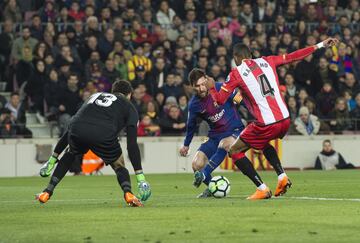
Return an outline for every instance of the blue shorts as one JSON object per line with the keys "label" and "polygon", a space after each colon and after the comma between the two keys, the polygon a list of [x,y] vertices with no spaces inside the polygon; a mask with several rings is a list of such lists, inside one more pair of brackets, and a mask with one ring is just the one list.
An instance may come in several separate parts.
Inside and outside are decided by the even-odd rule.
{"label": "blue shorts", "polygon": [[214,155],[217,150],[219,144],[222,139],[227,137],[232,136],[235,138],[236,138],[239,136],[243,129],[237,128],[230,132],[219,134],[215,136],[209,137],[207,141],[201,144],[201,145],[198,150],[198,151],[202,151],[207,157],[209,159]]}

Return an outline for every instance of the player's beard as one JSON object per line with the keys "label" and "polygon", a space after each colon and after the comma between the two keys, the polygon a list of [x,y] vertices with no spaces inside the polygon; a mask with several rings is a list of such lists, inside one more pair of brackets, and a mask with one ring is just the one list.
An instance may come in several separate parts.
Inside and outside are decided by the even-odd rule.
{"label": "player's beard", "polygon": [[204,98],[208,96],[208,91],[204,91],[206,92],[200,92],[197,94],[200,98]]}

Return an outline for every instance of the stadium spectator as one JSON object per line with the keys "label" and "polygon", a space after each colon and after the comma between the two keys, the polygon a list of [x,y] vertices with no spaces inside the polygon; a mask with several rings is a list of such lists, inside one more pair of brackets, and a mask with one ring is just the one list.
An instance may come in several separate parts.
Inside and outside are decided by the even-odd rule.
{"label": "stadium spectator", "polygon": [[349,90],[353,93],[355,93],[360,92],[360,86],[359,82],[357,82],[353,73],[346,73],[345,75],[345,79],[343,83],[340,83],[340,88],[339,86],[340,93],[342,93],[347,90]]}
{"label": "stadium spectator", "polygon": [[86,44],[80,48],[79,53],[82,59],[82,62],[85,62],[89,59],[92,52],[95,51],[99,52],[101,60],[105,60],[105,58],[104,53],[101,52],[98,45],[98,38],[94,35],[90,35],[92,36],[88,36],[87,39]]}
{"label": "stadium spectator", "polygon": [[139,121],[138,130],[138,136],[159,136],[160,134],[160,129],[159,125],[154,124],[154,123],[150,116],[146,115],[143,115],[140,122]]}
{"label": "stadium spectator", "polygon": [[155,59],[154,69],[153,67],[150,77],[151,82],[149,83],[147,87],[150,94],[155,95],[159,89],[160,88],[162,88],[165,83],[166,77],[168,73],[168,68],[166,64],[166,60],[162,57],[159,57]]}
{"label": "stadium spectator", "polygon": [[295,83],[294,77],[292,73],[286,73],[285,77],[286,95],[289,97],[294,97],[298,95],[299,89],[299,88]]}
{"label": "stadium spectator", "polygon": [[5,72],[10,62],[10,56],[13,43],[15,36],[13,30],[13,21],[10,19],[6,19],[3,24],[3,29],[1,34],[0,32],[0,44],[1,42],[0,49],[0,76],[1,80],[5,80]]}
{"label": "stadium spectator", "polygon": [[350,116],[353,120],[354,119],[352,123],[352,128],[357,131],[358,130],[360,129],[360,93],[357,93],[355,97],[356,105],[354,109],[352,111],[351,109]]}
{"label": "stadium spectator", "polygon": [[331,141],[327,139],[323,141],[323,148],[322,150],[317,157],[315,163],[315,169],[322,170],[326,170],[345,169],[351,169],[355,168],[353,164],[349,163],[347,163],[341,154],[333,149]]}
{"label": "stadium spectator", "polygon": [[23,18],[22,17],[22,12],[19,6],[18,5],[16,0],[9,0],[5,6],[5,7],[2,13],[3,17],[3,19],[10,19],[14,22],[22,22]]}
{"label": "stadium spectator", "polygon": [[140,44],[135,47],[135,52],[131,59],[128,62],[128,79],[131,81],[135,79],[135,70],[137,66],[142,66],[146,69],[145,70],[147,73],[151,71],[152,67],[152,61],[144,55],[143,45]]}
{"label": "stadium spectator", "polygon": [[10,110],[6,108],[2,108],[1,110],[0,108],[0,138],[12,138],[16,137],[17,133],[17,127],[15,123],[12,118]]}
{"label": "stadium spectator", "polygon": [[344,91],[341,95],[346,101],[347,107],[348,107],[348,111],[349,111],[353,110],[356,106],[356,102],[354,98],[353,100],[352,92],[349,90]]}
{"label": "stadium spectator", "polygon": [[[46,82],[46,74],[45,65],[44,61],[38,59],[35,63],[35,69],[32,74],[27,83],[25,90],[28,96],[31,100],[31,104],[30,109],[31,110],[39,115],[39,114],[43,115],[43,111],[44,103],[43,104],[44,96],[44,86]],[[43,119],[39,119],[44,123]]]}
{"label": "stadium spectator", "polygon": [[0,93],[0,109],[4,108],[7,102],[6,98],[2,95]]}
{"label": "stadium spectator", "polygon": [[143,102],[143,98],[145,94],[146,93],[142,92],[141,88],[138,87],[134,89],[131,101],[135,107],[138,112],[139,116],[141,116],[143,109],[144,111],[145,103]]}
{"label": "stadium spectator", "polygon": [[142,100],[145,105],[149,102],[153,100],[153,97],[147,93],[147,90],[145,84],[141,83],[137,85],[137,87],[140,91],[142,94]]}
{"label": "stadium spectator", "polygon": [[296,99],[294,96],[289,96],[287,99],[287,105],[289,112],[291,121],[294,122],[298,114],[298,109]]}
{"label": "stadium spectator", "polygon": [[180,110],[182,115],[185,119],[185,123],[187,121],[188,115],[188,99],[186,95],[185,94],[178,96],[178,102]]}
{"label": "stadium spectator", "polygon": [[99,29],[99,25],[98,18],[94,16],[89,16],[86,21],[85,31],[84,33],[85,39],[90,36],[95,36],[97,40],[101,35],[101,33]]}
{"label": "stadium spectator", "polygon": [[57,117],[59,113],[59,91],[61,88],[58,77],[58,72],[54,68],[49,71],[49,76],[46,81],[44,88],[44,96],[47,108],[46,115],[48,120],[56,120]]}
{"label": "stadium spectator", "polygon": [[350,116],[347,105],[346,100],[342,97],[340,97],[336,99],[335,107],[329,114],[329,118],[331,119],[329,123],[332,131],[333,131],[338,134],[341,134],[343,130],[349,130],[351,127]]}
{"label": "stadium spectator", "polygon": [[30,27],[31,36],[37,39],[37,40],[41,40],[43,35],[43,28],[40,16],[36,14],[32,16],[32,21]]}
{"label": "stadium spectator", "polygon": [[107,83],[111,84],[112,85],[119,77],[119,73],[115,68],[115,64],[113,60],[111,59],[107,59],[105,62],[105,66],[102,71],[102,75]]}
{"label": "stadium spectator", "polygon": [[165,136],[172,136],[181,135],[184,133],[186,126],[185,120],[183,116],[181,115],[181,111],[177,105],[171,105],[167,114],[166,114],[161,118],[160,119],[159,124],[161,128],[161,134]]}
{"label": "stadium spectator", "polygon": [[304,106],[299,109],[299,115],[295,120],[294,122],[295,130],[292,129],[293,132],[297,132],[301,135],[306,135],[306,136],[319,134],[318,133],[320,129],[320,122],[317,116],[310,114],[310,113],[307,107]]}
{"label": "stadium spectator", "polygon": [[253,23],[254,15],[253,10],[252,12],[252,7],[250,3],[244,3],[242,10],[240,14],[240,22],[245,24],[250,25]]}
{"label": "stadium spectator", "polygon": [[21,102],[19,93],[15,92],[11,93],[11,94],[9,102],[5,105],[5,113],[8,114],[3,117],[3,125],[7,125],[5,126],[6,132],[5,130],[6,134],[13,136],[14,135],[20,135],[26,138],[30,138],[32,137],[32,133],[26,126],[25,105],[24,101],[22,101]]}
{"label": "stadium spectator", "polygon": [[159,114],[159,109],[158,105],[156,101],[151,100],[146,104],[146,108],[144,114],[150,117],[152,121],[154,124],[158,124],[159,122],[160,112]]}
{"label": "stadium spectator", "polygon": [[337,97],[337,95],[333,88],[332,87],[331,83],[326,83],[328,82],[324,83],[322,88],[320,92],[316,96],[316,101],[319,108],[320,116],[322,118],[329,118],[329,113],[333,108],[335,104],[335,101]]}
{"label": "stadium spectator", "polygon": [[146,78],[146,72],[145,67],[140,65],[135,68],[135,79],[131,81],[131,83],[132,87],[136,87],[140,84],[143,84],[147,86],[152,86],[150,85],[149,85],[151,81],[150,80]]}
{"label": "stadium spectator", "polygon": [[98,47],[100,52],[101,53],[103,54],[104,58],[107,58],[113,49],[115,38],[115,34],[113,29],[109,28],[105,31],[105,35],[100,38]]}
{"label": "stadium spectator", "polygon": [[156,15],[157,22],[164,27],[169,27],[167,26],[171,25],[173,19],[176,14],[174,10],[173,9],[169,7],[169,5],[168,1],[164,0],[160,2],[160,7]]}
{"label": "stadium spectator", "polygon": [[179,97],[183,92],[183,90],[181,86],[176,85],[175,80],[175,74],[173,73],[169,73],[166,77],[166,82],[162,88],[162,92],[164,93],[165,97],[173,96],[175,97]]}
{"label": "stadium spectator", "polygon": [[63,89],[59,91],[59,112],[60,110],[59,122],[60,130],[61,134],[63,134],[72,116],[76,113],[78,106],[81,102],[81,99],[78,85],[79,81],[77,74],[73,73],[71,73],[68,78],[67,81],[67,86]]}
{"label": "stadium spectator", "polygon": [[310,97],[307,97],[304,102],[304,107],[305,105],[308,109],[310,114],[315,115],[315,116],[319,117],[319,112],[317,104],[314,98]]}
{"label": "stadium spectator", "polygon": [[155,97],[156,102],[159,112],[159,117],[161,117],[162,116],[164,112],[165,102],[165,96],[163,92],[159,91],[159,93],[158,91]]}
{"label": "stadium spectator", "polygon": [[316,70],[316,66],[314,61],[313,59],[313,55],[311,54],[298,63],[295,69],[295,78],[299,85],[306,89],[307,93],[311,96],[313,96],[316,94],[316,90],[312,89],[315,85],[315,81],[311,79],[313,75]]}
{"label": "stadium spectator", "polygon": [[339,91],[338,88],[338,80],[336,72],[330,69],[328,60],[324,57],[320,57],[319,62],[319,68],[314,72],[312,80],[314,80],[315,84],[314,87],[317,93],[318,92],[319,92],[323,86],[324,83],[330,83],[335,90]]}
{"label": "stadium spectator", "polygon": [[41,21],[44,22],[54,22],[56,19],[57,14],[58,14],[56,9],[54,5],[54,2],[50,1],[46,1],[45,4],[45,6],[39,11],[40,13]]}
{"label": "stadium spectator", "polygon": [[75,20],[81,20],[85,17],[85,13],[80,9],[80,6],[78,2],[76,1],[75,1],[71,3],[71,5],[68,15],[74,19]]}
{"label": "stadium spectator", "polygon": [[236,36],[236,33],[240,27],[240,26],[239,22],[235,19],[231,19],[229,18],[225,15],[224,15],[209,23],[208,24],[208,29],[217,28],[219,31],[218,36],[222,41],[225,37],[233,35],[234,33]]}
{"label": "stadium spectator", "polygon": [[40,41],[39,41],[34,48],[33,55],[35,60],[40,60],[38,59],[44,60],[46,56],[51,55],[52,55],[50,47],[46,42]]}
{"label": "stadium spectator", "polygon": [[23,61],[27,62],[32,61],[33,56],[32,55],[34,49],[38,41],[35,38],[31,37],[30,27],[24,27],[22,31],[22,36],[16,38],[13,44],[12,49],[11,55],[15,62],[19,61]]}

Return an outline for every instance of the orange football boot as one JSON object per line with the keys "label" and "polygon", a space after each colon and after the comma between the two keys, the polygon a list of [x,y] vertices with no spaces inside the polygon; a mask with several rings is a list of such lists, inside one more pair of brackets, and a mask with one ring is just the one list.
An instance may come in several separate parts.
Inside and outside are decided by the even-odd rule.
{"label": "orange football boot", "polygon": [[258,200],[267,199],[271,198],[272,194],[271,190],[268,187],[264,190],[257,189],[254,194],[250,195],[252,196],[247,197],[248,200]]}
{"label": "orange football boot", "polygon": [[129,206],[134,207],[142,207],[144,206],[138,198],[130,192],[126,192],[124,196],[126,202]]}
{"label": "orange football boot", "polygon": [[45,192],[42,192],[36,195],[36,200],[37,200],[41,203],[45,203],[49,200],[51,195],[49,193],[44,191]]}
{"label": "orange football boot", "polygon": [[289,188],[293,185],[292,184],[288,177],[286,175],[282,180],[278,181],[278,182],[275,192],[275,197],[277,197],[283,195],[287,192],[288,188]]}

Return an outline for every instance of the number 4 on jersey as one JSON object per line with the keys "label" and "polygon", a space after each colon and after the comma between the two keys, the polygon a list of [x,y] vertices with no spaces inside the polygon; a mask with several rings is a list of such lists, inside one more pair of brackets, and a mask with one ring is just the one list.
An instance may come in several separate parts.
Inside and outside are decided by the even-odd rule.
{"label": "number 4 on jersey", "polygon": [[265,97],[269,95],[274,95],[274,90],[271,86],[265,74],[261,74],[257,79],[261,89],[262,95]]}

